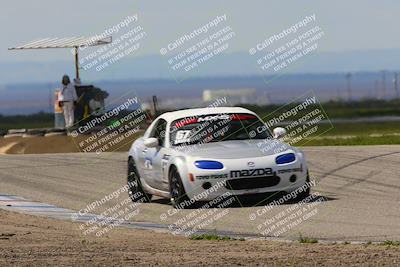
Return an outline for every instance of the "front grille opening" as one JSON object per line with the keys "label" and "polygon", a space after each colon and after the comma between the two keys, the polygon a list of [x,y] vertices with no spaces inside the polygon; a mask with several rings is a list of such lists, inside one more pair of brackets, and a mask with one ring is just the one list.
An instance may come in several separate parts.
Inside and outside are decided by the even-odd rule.
{"label": "front grille opening", "polygon": [[280,176],[268,176],[264,177],[244,178],[239,179],[235,179],[227,180],[225,187],[230,190],[237,190],[252,189],[270,187],[274,186],[279,184],[280,180]]}

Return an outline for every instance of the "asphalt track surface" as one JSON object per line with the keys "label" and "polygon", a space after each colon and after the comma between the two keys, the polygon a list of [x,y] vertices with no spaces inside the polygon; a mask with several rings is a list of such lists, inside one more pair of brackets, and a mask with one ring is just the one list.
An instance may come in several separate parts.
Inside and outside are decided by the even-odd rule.
{"label": "asphalt track surface", "polygon": [[[274,237],[276,233],[282,239],[298,239],[299,235],[325,240],[369,241],[400,240],[400,146],[349,146],[347,147],[308,147],[302,148],[308,159],[311,177],[317,185],[311,190],[327,199],[322,202],[312,202],[300,205],[292,202],[274,207],[263,214],[260,213],[266,203],[259,204],[257,200],[238,200],[236,205],[227,209],[217,209],[220,217],[204,227],[213,230],[246,233],[262,236],[261,231],[265,236]],[[51,204],[60,207],[73,210],[81,210],[94,201],[101,199],[125,185],[126,181],[126,153],[103,153],[99,155],[93,154],[72,153],[66,154],[16,155],[0,155],[0,194],[16,195],[32,200]],[[197,212],[196,218],[211,210],[182,210],[176,213],[166,200],[156,198],[153,203],[140,205],[138,214],[130,219],[133,221],[165,224],[167,230],[170,224],[177,224],[180,219],[187,218],[190,213]],[[96,208],[93,212],[98,214],[105,210],[112,208],[128,196],[124,193]],[[279,214],[292,215],[300,210],[304,213],[285,222],[268,233],[264,231],[280,221]],[[268,201],[279,200],[278,195]],[[277,231],[284,228],[282,232]]]}

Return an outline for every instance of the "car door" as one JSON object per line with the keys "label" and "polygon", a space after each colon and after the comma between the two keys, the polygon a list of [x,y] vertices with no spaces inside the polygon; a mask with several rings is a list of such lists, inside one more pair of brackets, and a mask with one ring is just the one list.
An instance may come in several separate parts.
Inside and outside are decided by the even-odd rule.
{"label": "car door", "polygon": [[[141,142],[139,146],[137,151],[138,155],[138,161],[139,159],[138,166],[138,170],[142,179],[147,183],[145,184],[149,184],[149,179],[151,176],[151,165],[149,165],[149,161],[147,159],[147,154],[148,148],[144,146],[144,142]],[[157,122],[155,120],[149,127],[146,131],[143,137],[143,141],[150,136],[150,135],[153,131]]]}
{"label": "car door", "polygon": [[149,148],[145,148],[145,166],[144,166],[147,171],[147,180],[150,186],[157,189],[164,190],[169,187],[167,183],[165,186],[165,181],[163,181],[163,162],[165,162],[164,155],[166,151],[165,144],[165,138],[166,128],[167,122],[163,119],[159,119],[156,123],[154,127],[149,136],[150,137],[157,138],[159,143],[158,147]]}

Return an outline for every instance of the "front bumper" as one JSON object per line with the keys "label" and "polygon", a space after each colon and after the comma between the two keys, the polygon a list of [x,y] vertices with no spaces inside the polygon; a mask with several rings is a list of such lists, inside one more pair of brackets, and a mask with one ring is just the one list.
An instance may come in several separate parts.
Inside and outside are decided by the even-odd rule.
{"label": "front bumper", "polygon": [[[263,157],[258,159],[243,159],[220,161],[224,164],[224,168],[220,170],[200,170],[194,167],[188,169],[186,174],[180,174],[187,177],[182,177],[186,193],[188,197],[197,201],[208,201],[216,198],[229,192],[230,195],[246,195],[273,192],[285,192],[289,193],[304,185],[307,178],[307,167],[305,161],[302,157],[296,157],[295,161],[287,164],[277,165],[274,161],[275,157],[267,159]],[[244,178],[231,170],[251,170],[255,168],[260,169],[270,169],[272,172],[262,175],[253,174],[249,172]],[[251,169],[247,166],[248,161],[255,165]],[[194,182],[189,179],[185,179],[190,176],[194,177]]]}

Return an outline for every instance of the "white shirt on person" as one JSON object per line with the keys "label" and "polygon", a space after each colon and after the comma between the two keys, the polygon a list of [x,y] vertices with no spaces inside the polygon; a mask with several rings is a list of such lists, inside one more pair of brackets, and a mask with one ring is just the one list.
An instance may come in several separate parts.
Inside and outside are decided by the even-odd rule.
{"label": "white shirt on person", "polygon": [[75,101],[78,99],[75,88],[70,82],[67,86],[63,85],[63,87],[61,91],[60,97],[60,101],[70,102]]}

